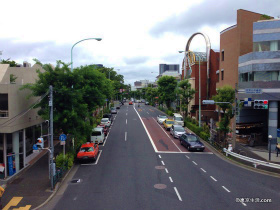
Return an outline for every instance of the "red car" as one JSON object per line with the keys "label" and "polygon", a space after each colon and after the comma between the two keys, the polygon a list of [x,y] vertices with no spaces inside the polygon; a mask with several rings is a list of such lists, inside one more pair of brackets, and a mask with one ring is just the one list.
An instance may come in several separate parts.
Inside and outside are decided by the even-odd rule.
{"label": "red car", "polygon": [[79,161],[84,160],[90,160],[90,159],[95,161],[97,158],[99,150],[99,148],[98,144],[93,144],[95,143],[86,142],[88,143],[83,144],[80,149],[77,155],[77,158]]}
{"label": "red car", "polygon": [[108,127],[102,124],[101,124],[96,127],[102,127],[105,135],[106,137],[108,133]]}
{"label": "red car", "polygon": [[129,105],[133,105],[133,102],[131,101],[130,100]]}

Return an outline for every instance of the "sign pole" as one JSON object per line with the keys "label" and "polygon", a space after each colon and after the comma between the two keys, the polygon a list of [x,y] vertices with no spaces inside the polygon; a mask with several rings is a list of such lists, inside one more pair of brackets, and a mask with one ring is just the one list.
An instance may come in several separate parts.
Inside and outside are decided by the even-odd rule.
{"label": "sign pole", "polygon": [[49,88],[50,90],[50,98],[49,102],[50,112],[50,136],[51,134],[50,143],[50,151],[51,149],[50,156],[50,162],[51,166],[50,167],[51,171],[50,175],[51,173],[51,190],[55,189],[54,188],[54,179],[53,181],[54,176],[53,171],[54,173],[53,164],[53,155],[54,151],[53,144],[53,88],[50,84]]}

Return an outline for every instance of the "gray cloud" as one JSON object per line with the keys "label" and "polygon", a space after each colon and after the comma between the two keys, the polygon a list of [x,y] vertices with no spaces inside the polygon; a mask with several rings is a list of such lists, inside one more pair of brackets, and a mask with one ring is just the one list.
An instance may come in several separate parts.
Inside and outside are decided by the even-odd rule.
{"label": "gray cloud", "polygon": [[239,9],[243,9],[258,13],[265,14],[276,17],[280,15],[280,6],[279,1],[271,0],[265,0],[267,1],[259,0],[208,0],[193,6],[184,12],[179,15],[174,15],[159,23],[154,26],[150,31],[151,34],[156,37],[162,35],[167,32],[170,32],[178,34],[191,34],[198,31],[201,27],[206,26],[214,27],[218,26],[222,24],[226,24],[231,25],[236,24],[236,11]]}
{"label": "gray cloud", "polygon": [[150,58],[146,56],[137,56],[139,57],[124,58],[125,63],[129,65],[133,64],[137,64],[144,63]]}

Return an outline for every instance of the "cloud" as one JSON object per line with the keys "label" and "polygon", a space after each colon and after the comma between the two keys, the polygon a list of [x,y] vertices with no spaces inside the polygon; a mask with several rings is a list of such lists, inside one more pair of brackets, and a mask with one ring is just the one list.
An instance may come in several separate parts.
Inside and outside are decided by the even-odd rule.
{"label": "cloud", "polygon": [[147,56],[137,56],[139,57],[124,58],[124,62],[129,65],[134,64],[146,63],[145,62],[150,58]]}
{"label": "cloud", "polygon": [[200,30],[203,26],[217,27],[224,24],[229,25],[236,24],[236,11],[239,9],[243,9],[258,13],[265,14],[272,16],[280,15],[279,11],[280,7],[279,1],[271,0],[265,0],[267,1],[259,0],[233,0],[208,0],[192,6],[187,10],[178,15],[174,15],[156,24],[150,31],[153,36],[157,37],[169,32],[177,34],[181,34],[185,35],[194,33]]}

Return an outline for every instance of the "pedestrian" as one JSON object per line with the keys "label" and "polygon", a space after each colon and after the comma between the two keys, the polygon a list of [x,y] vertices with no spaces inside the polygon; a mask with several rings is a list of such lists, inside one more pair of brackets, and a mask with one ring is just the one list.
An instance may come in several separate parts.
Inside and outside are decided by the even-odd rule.
{"label": "pedestrian", "polygon": [[5,190],[3,190],[5,189],[0,186],[0,209],[2,210],[2,197],[4,193]]}
{"label": "pedestrian", "polygon": [[277,156],[278,158],[278,153],[280,153],[280,143],[277,143],[276,148]]}

